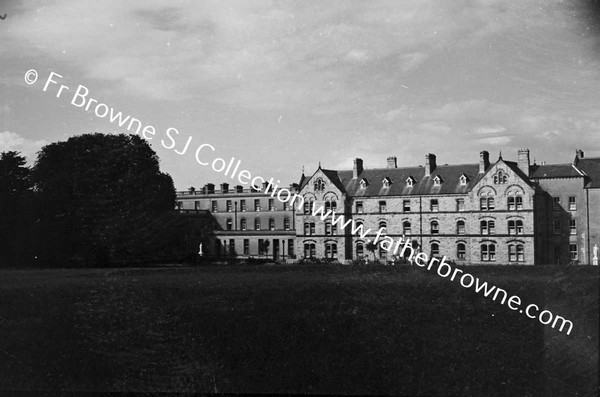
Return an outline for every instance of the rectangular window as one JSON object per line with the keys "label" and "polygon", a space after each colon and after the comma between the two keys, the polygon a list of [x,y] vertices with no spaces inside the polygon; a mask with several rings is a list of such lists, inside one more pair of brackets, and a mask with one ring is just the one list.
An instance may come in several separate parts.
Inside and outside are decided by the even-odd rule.
{"label": "rectangular window", "polygon": [[488,207],[487,206],[487,199],[485,198],[480,198],[480,210],[483,211],[487,211]]}
{"label": "rectangular window", "polygon": [[553,223],[553,230],[554,234],[561,234],[561,224],[559,219],[555,219]]}
{"label": "rectangular window", "polygon": [[243,242],[243,254],[245,255],[249,255],[249,245],[250,247],[249,239],[244,239]]}
{"label": "rectangular window", "polygon": [[255,199],[254,202],[254,209],[255,211],[259,211],[261,210],[260,205],[260,201],[259,199]]}
{"label": "rectangular window", "polygon": [[213,212],[218,212],[218,202],[215,200],[213,200],[211,205],[212,211]]}
{"label": "rectangular window", "polygon": [[515,196],[516,205],[516,209],[518,210],[522,210],[523,208],[523,197],[519,196],[517,196],[516,198]]}
{"label": "rectangular window", "polygon": [[284,229],[286,230],[290,230],[290,219],[286,217],[285,219],[284,217]]}
{"label": "rectangular window", "polygon": [[570,196],[569,199],[569,210],[571,211],[575,211],[576,209],[576,197],[572,196]]}
{"label": "rectangular window", "polygon": [[255,227],[255,230],[259,230],[261,229],[261,225],[260,220],[259,218],[256,218],[254,223]]}
{"label": "rectangular window", "polygon": [[403,212],[410,212],[410,200],[403,200]]}
{"label": "rectangular window", "polygon": [[570,234],[572,235],[576,235],[577,233],[576,223],[576,219],[570,219]]}
{"label": "rectangular window", "polygon": [[270,218],[269,221],[269,229],[271,230],[275,230],[275,220],[274,218]]}
{"label": "rectangular window", "polygon": [[517,245],[517,261],[522,262],[524,262],[524,249],[523,245]]}
{"label": "rectangular window", "polygon": [[230,218],[228,218],[226,222],[227,231],[228,230],[232,230],[232,219]]}
{"label": "rectangular window", "polygon": [[379,201],[379,211],[380,213],[384,213],[388,210],[387,209],[386,201]]}
{"label": "rectangular window", "polygon": [[457,211],[464,211],[464,199],[461,198],[456,200],[457,207]]}
{"label": "rectangular window", "polygon": [[430,202],[430,210],[434,212],[440,211],[439,210],[439,204],[438,199],[432,199]]}
{"label": "rectangular window", "polygon": [[240,210],[243,212],[247,211],[246,210],[246,201],[247,200],[244,199],[240,200]]}
{"label": "rectangular window", "polygon": [[227,200],[226,203],[226,211],[228,212],[232,212],[232,204],[231,200]]}
{"label": "rectangular window", "polygon": [[275,206],[274,199],[269,199],[269,211],[275,211]]}
{"label": "rectangular window", "polygon": [[356,212],[360,214],[364,213],[363,212],[363,202],[359,201],[357,202],[356,203]]}
{"label": "rectangular window", "polygon": [[578,255],[577,244],[569,244],[570,259],[572,260],[576,260],[578,259]]}
{"label": "rectangular window", "polygon": [[313,235],[315,234],[315,223],[310,223],[310,234]]}
{"label": "rectangular window", "polygon": [[517,260],[516,250],[516,246],[514,245],[509,245],[509,261],[513,262]]}
{"label": "rectangular window", "polygon": [[235,241],[234,239],[230,239],[229,242],[229,254],[231,255],[235,254]]}
{"label": "rectangular window", "polygon": [[553,209],[555,210],[559,210],[561,209],[560,202],[560,197],[553,197]]}
{"label": "rectangular window", "polygon": [[293,256],[295,255],[294,250],[294,239],[288,239],[288,256]]}
{"label": "rectangular window", "polygon": [[286,201],[287,202],[283,202],[283,211],[288,211],[289,209],[289,203]]}
{"label": "rectangular window", "polygon": [[194,204],[195,208],[194,206],[195,210],[200,210],[200,201],[195,201]]}

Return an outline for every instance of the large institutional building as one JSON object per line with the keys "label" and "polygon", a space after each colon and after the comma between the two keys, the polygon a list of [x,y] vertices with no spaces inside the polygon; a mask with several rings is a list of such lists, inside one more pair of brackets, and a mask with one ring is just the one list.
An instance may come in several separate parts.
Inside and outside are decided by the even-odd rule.
{"label": "large institutional building", "polygon": [[[395,240],[401,237],[411,240],[416,249],[438,257],[445,256],[456,263],[477,264],[544,264],[591,263],[594,245],[600,245],[600,158],[584,158],[584,153],[578,149],[573,162],[561,164],[531,164],[529,149],[519,149],[516,162],[504,160],[501,155],[495,163],[490,163],[488,152],[482,150],[477,163],[458,165],[438,165],[434,154],[426,154],[424,165],[398,168],[396,157],[388,157],[385,168],[367,168],[361,159],[355,159],[352,170],[330,170],[319,167],[312,176],[302,175],[298,184],[291,184],[289,189],[296,198],[294,203],[284,203],[271,195],[267,185],[250,189],[222,184],[218,191],[212,183],[197,191],[178,192],[177,198],[180,211],[190,214],[201,213],[213,217],[217,226],[210,241],[202,241],[205,253],[210,256],[267,257],[277,260],[299,259],[307,257],[330,258],[345,262],[373,255],[380,260],[392,260],[392,254],[380,246],[371,255],[366,245],[382,227],[385,234]],[[327,219],[311,215],[313,205],[329,210],[372,232],[367,236],[353,235],[350,226],[342,229]]]}

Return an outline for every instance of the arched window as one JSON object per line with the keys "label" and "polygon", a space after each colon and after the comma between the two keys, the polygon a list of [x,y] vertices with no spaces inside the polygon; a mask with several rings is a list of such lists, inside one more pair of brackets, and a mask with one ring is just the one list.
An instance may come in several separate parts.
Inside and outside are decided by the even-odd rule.
{"label": "arched window", "polygon": [[383,229],[383,232],[386,232],[387,226],[387,222],[385,221],[380,221],[379,224],[379,229]]}
{"label": "arched window", "polygon": [[316,191],[320,191],[324,190],[325,186],[325,185],[324,181],[320,178],[318,178],[314,183],[314,190]]}
{"label": "arched window", "polygon": [[326,258],[333,259],[337,259],[337,244],[332,242],[333,243],[326,243],[325,246],[325,254]]}
{"label": "arched window", "polygon": [[307,258],[314,258],[316,255],[316,247],[314,243],[305,243],[304,246],[304,256]]}
{"label": "arched window", "polygon": [[431,221],[430,225],[431,229],[431,234],[439,234],[439,224],[438,222],[434,220],[435,221]]}
{"label": "arched window", "polygon": [[509,250],[509,261],[512,262],[524,262],[524,248],[523,244],[512,244],[508,246]]}
{"label": "arched window", "polygon": [[480,200],[480,210],[483,211],[490,211],[495,209],[495,202],[493,197],[481,197]]}
{"label": "arched window", "polygon": [[411,233],[411,223],[409,221],[405,221],[404,223],[403,221],[403,233],[406,235],[410,235]]}
{"label": "arched window", "polygon": [[466,232],[465,225],[465,221],[461,220],[458,220],[457,223],[457,234],[465,234]]}
{"label": "arched window", "polygon": [[310,233],[310,227],[309,223],[304,223],[304,233],[305,235],[309,235]]}
{"label": "arched window", "polygon": [[458,243],[457,246],[457,258],[460,259],[465,259],[466,255],[466,245],[463,243]]}
{"label": "arched window", "polygon": [[482,220],[481,222],[480,220],[480,230],[481,234],[487,235],[488,234],[495,234],[495,221],[491,220],[487,221],[486,220]]}
{"label": "arched window", "polygon": [[364,246],[362,243],[358,243],[356,246],[356,258],[362,258],[364,254]]}
{"label": "arched window", "polygon": [[439,244],[435,242],[434,242],[432,243],[431,244],[431,257],[435,257],[439,256],[440,251],[439,248]]}
{"label": "arched window", "polygon": [[481,261],[487,262],[488,261],[495,261],[495,251],[496,253],[495,247],[496,249],[495,244],[492,243],[488,244],[482,244],[481,247]]}

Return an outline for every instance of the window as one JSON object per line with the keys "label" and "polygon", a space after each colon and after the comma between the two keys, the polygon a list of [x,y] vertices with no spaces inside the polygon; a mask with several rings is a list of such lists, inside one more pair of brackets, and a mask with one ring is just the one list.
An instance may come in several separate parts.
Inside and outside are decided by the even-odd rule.
{"label": "window", "polygon": [[325,248],[325,254],[326,258],[333,259],[337,259],[337,244],[335,243],[326,243]]}
{"label": "window", "polygon": [[403,221],[403,233],[406,235],[410,235],[411,233],[411,223],[409,221],[405,221],[404,223]]}
{"label": "window", "polygon": [[465,234],[466,232],[465,225],[465,221],[461,220],[457,221],[457,234]]}
{"label": "window", "polygon": [[456,202],[457,211],[464,211],[464,199],[460,198],[461,199],[457,199]]}
{"label": "window", "polygon": [[431,257],[435,257],[439,256],[440,251],[439,248],[439,244],[434,242],[435,243],[431,243]]}
{"label": "window", "polygon": [[332,211],[336,211],[337,207],[337,205],[336,201],[331,201],[331,209]]}
{"label": "window", "polygon": [[331,235],[332,233],[331,227],[332,227],[331,223],[330,222],[326,222],[325,225],[325,235]]}
{"label": "window", "polygon": [[432,221],[430,224],[431,230],[431,234],[439,234],[439,223],[436,221]]}
{"label": "window", "polygon": [[359,201],[357,202],[356,203],[356,212],[360,214],[364,213],[363,212],[363,202]]}
{"label": "window", "polygon": [[569,210],[571,211],[575,211],[576,209],[576,197],[572,196],[571,196],[568,198],[569,202]]}
{"label": "window", "polygon": [[442,184],[443,180],[439,175],[436,175],[434,178],[434,186],[440,186]]}
{"label": "window", "polygon": [[518,210],[522,210],[523,208],[523,197],[519,196],[517,196],[516,198],[515,196],[516,205],[516,209]]}
{"label": "window", "polygon": [[385,221],[380,221],[378,225],[379,225],[379,229],[382,230],[384,231],[382,232],[386,232],[387,226],[387,222]]}
{"label": "window", "polygon": [[410,200],[403,200],[403,211],[406,212],[410,212]]}
{"label": "window", "polygon": [[480,220],[480,230],[481,234],[487,235],[488,234],[495,234],[495,221],[491,220],[487,221],[486,220],[482,220],[481,222]]}
{"label": "window", "polygon": [[231,255],[235,254],[235,243],[234,239],[230,239],[229,242],[229,252]]}
{"label": "window", "polygon": [[368,182],[367,179],[363,178],[359,183],[360,185],[360,189],[364,189],[368,186]]}
{"label": "window", "polygon": [[176,205],[176,209],[179,210],[181,210],[183,205],[184,204],[180,201],[177,201]]}
{"label": "window", "polygon": [[554,234],[561,234],[561,223],[559,219],[555,219],[553,222],[553,230]]}
{"label": "window", "polygon": [[509,250],[509,261],[512,262],[524,262],[524,246],[521,244],[512,244],[508,246]]}
{"label": "window", "polygon": [[508,210],[515,210],[516,208],[515,197],[508,197]]}
{"label": "window", "polygon": [[259,199],[255,199],[254,202],[254,209],[255,211],[259,211],[261,210],[260,205],[260,201]]}
{"label": "window", "polygon": [[431,199],[430,204],[430,210],[435,212],[439,211],[439,204],[438,199]]}
{"label": "window", "polygon": [[463,243],[458,243],[457,246],[457,258],[460,259],[465,259],[466,255],[466,245]]}
{"label": "window", "polygon": [[555,210],[559,210],[561,209],[560,202],[560,197],[553,197],[553,209]]}
{"label": "window", "polygon": [[570,222],[570,234],[572,235],[576,235],[577,233],[576,223],[576,219],[570,219],[569,224]]}
{"label": "window", "polygon": [[232,212],[232,204],[231,200],[227,200],[226,203],[226,211],[228,212]]}
{"label": "window", "polygon": [[288,239],[288,256],[291,256],[295,255],[294,252],[294,239]]}
{"label": "window", "polygon": [[256,230],[260,230],[261,228],[260,218],[256,218],[254,224],[255,231]]}
{"label": "window", "polygon": [[286,217],[285,219],[284,217],[284,230],[290,230],[290,219]]}
{"label": "window", "polygon": [[577,244],[569,244],[570,259],[572,260],[576,260],[578,259],[578,255]]}
{"label": "window", "polygon": [[487,211],[494,210],[495,206],[495,203],[494,198],[490,197],[486,197],[488,198],[480,198],[480,210],[483,211]]}
{"label": "window", "polygon": [[516,233],[519,234],[523,234],[524,232],[523,225],[523,221],[519,220],[517,220],[516,222],[515,220],[516,228]]}
{"label": "window", "polygon": [[268,248],[269,240],[258,239],[258,247],[259,255],[267,254],[268,252]]}
{"label": "window", "polygon": [[388,251],[381,246],[379,246],[378,253],[379,251],[379,256],[382,260],[383,259],[387,258],[387,255]]}
{"label": "window", "polygon": [[226,226],[227,230],[232,230],[232,220],[231,218],[227,218],[226,222]]}
{"label": "window", "polygon": [[314,243],[305,243],[304,246],[304,256],[307,258],[314,258],[316,255],[316,247]]}
{"label": "window", "polygon": [[218,202],[214,200],[213,200],[211,204],[212,208],[212,212],[218,212]]}
{"label": "window", "polygon": [[310,214],[310,204],[312,203],[308,202],[304,202],[304,214]]}
{"label": "window", "polygon": [[287,202],[283,202],[283,211],[288,211],[289,209],[289,203],[286,201]]}
{"label": "window", "polygon": [[311,235],[315,234],[315,224],[316,223],[312,222],[309,224],[310,228],[310,233]]}
{"label": "window", "polygon": [[481,247],[481,261],[495,261],[495,244],[482,244]]}
{"label": "window", "polygon": [[465,174],[462,174],[459,179],[460,179],[460,184],[464,186],[465,185],[466,185],[469,179],[468,178]]}
{"label": "window", "polygon": [[275,219],[273,218],[269,218],[269,229],[271,230],[275,230]]}
{"label": "window", "polygon": [[407,185],[407,187],[413,187],[415,182],[417,181],[411,176],[409,176],[406,181]]}
{"label": "window", "polygon": [[243,242],[243,254],[245,255],[249,255],[249,246],[250,244],[249,239],[244,239]]}
{"label": "window", "polygon": [[324,190],[325,186],[325,185],[324,181],[320,178],[318,178],[314,183],[314,190],[316,191],[320,191]]}
{"label": "window", "polygon": [[383,188],[389,188],[391,184],[391,180],[390,179],[386,177],[387,178],[384,178],[382,182]]}
{"label": "window", "polygon": [[195,210],[199,210],[200,208],[200,201],[194,201],[194,206]]}
{"label": "window", "polygon": [[268,201],[269,207],[269,211],[275,211],[275,206],[274,199],[269,199],[269,203]]}
{"label": "window", "polygon": [[362,258],[364,254],[364,246],[362,243],[358,243],[356,246],[356,257],[358,258]]}
{"label": "window", "polygon": [[385,213],[387,210],[386,201],[379,201],[379,212],[381,213]]}
{"label": "window", "polygon": [[240,201],[240,208],[242,212],[245,212],[247,210],[246,207],[246,201],[247,200],[243,199],[241,200]]}
{"label": "window", "polygon": [[243,230],[247,230],[247,220],[244,218],[243,217],[240,221],[240,229]]}

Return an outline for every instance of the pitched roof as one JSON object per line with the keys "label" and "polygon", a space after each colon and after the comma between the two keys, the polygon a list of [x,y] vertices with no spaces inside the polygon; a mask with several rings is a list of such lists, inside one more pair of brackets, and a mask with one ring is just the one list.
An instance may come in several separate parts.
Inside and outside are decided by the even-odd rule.
{"label": "pitched roof", "polygon": [[[412,195],[457,194],[465,194],[472,188],[481,177],[478,164],[468,164],[464,165],[438,165],[429,177],[425,177],[425,168],[421,166],[415,167],[366,169],[354,180],[352,170],[322,170],[335,186],[350,196],[358,197]],[[393,182],[389,188],[384,188],[383,181],[387,177]],[[409,187],[406,181],[411,175],[416,181],[413,186]],[[460,185],[460,178],[464,173],[468,179],[466,185]],[[434,185],[434,178],[439,175],[443,181],[440,185]],[[369,182],[366,188],[361,189],[360,182],[363,178]]]}
{"label": "pitched roof", "polygon": [[589,180],[585,187],[588,188],[600,188],[600,158],[581,158],[583,159],[578,159],[576,167],[586,174]]}
{"label": "pitched roof", "polygon": [[531,174],[530,178],[534,179],[545,178],[555,178],[578,177],[583,177],[578,171],[570,162],[566,164],[553,164],[535,165],[531,167]]}

